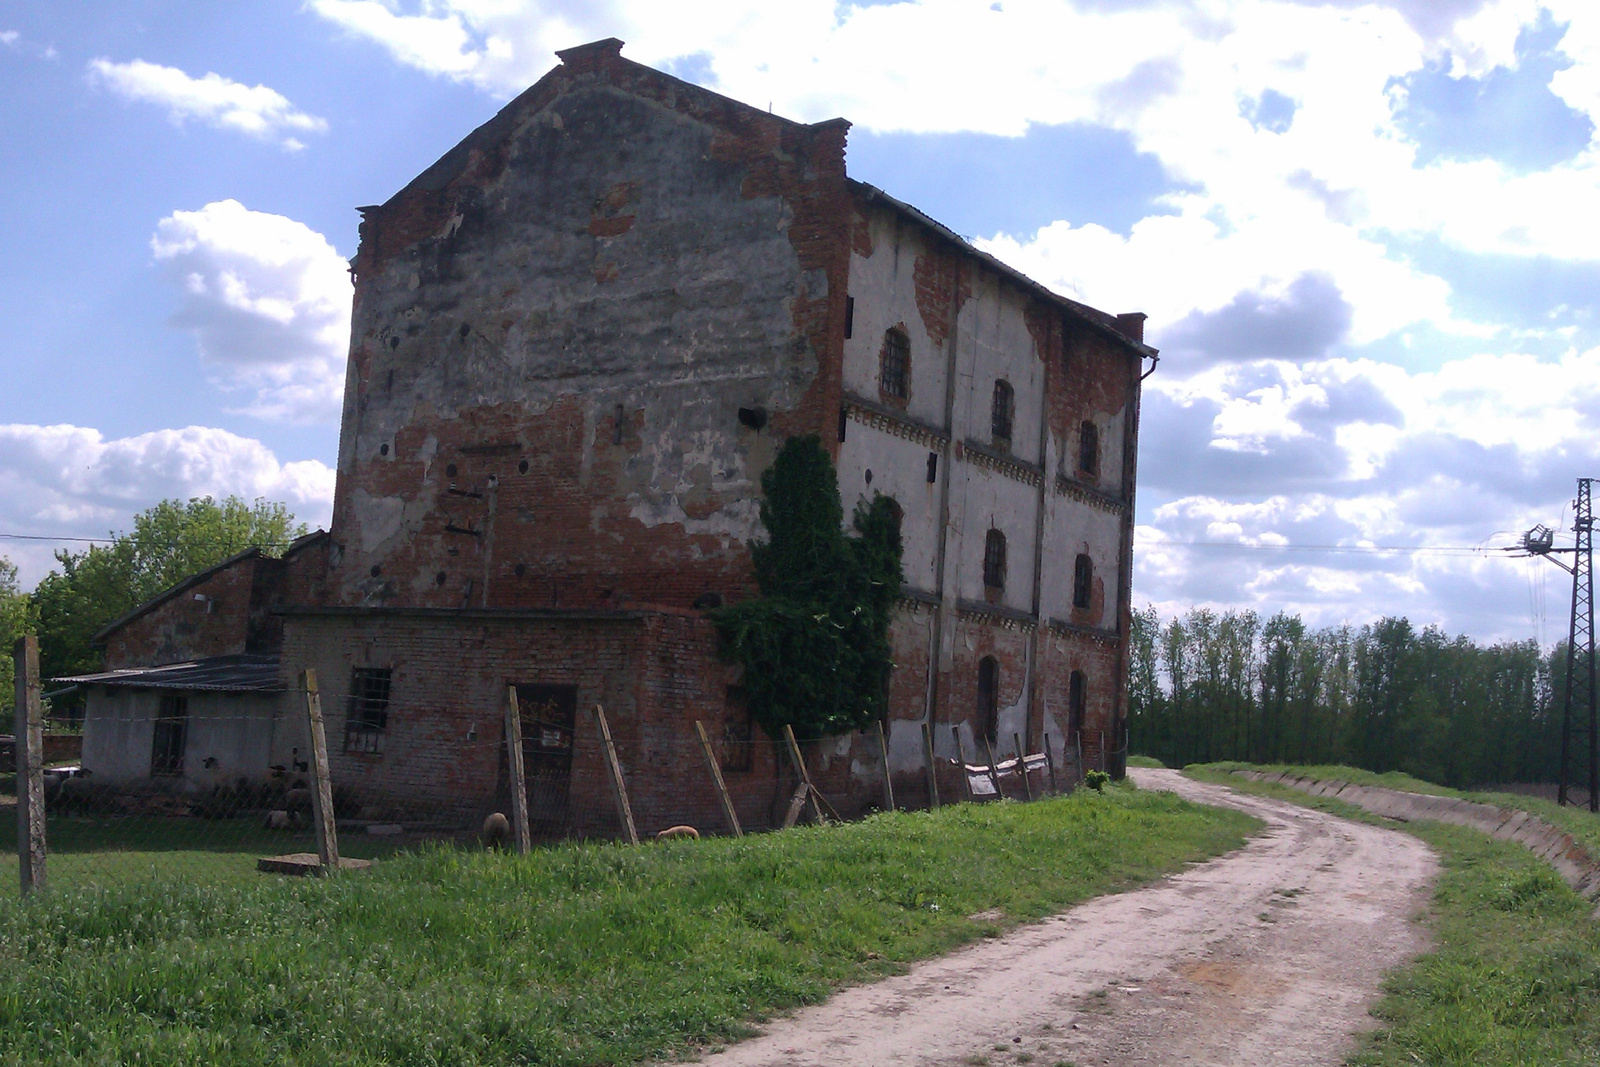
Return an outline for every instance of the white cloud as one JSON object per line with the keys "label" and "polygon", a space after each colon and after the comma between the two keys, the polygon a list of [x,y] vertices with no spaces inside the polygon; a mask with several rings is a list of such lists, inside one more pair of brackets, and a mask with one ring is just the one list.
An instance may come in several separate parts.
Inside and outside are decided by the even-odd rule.
{"label": "white cloud", "polygon": [[283,95],[265,85],[247,86],[211,72],[196,79],[179,69],[138,60],[118,64],[98,57],[88,63],[91,79],[127,100],[154,104],[166,108],[170,119],[177,125],[192,120],[225,130],[232,130],[295,152],[305,147],[296,135],[323,132],[328,128],[325,120],[296,109]]}
{"label": "white cloud", "polygon": [[5,31],[0,31],[0,44],[9,47],[15,47],[20,37],[19,32],[14,30],[9,30]]}
{"label": "white cloud", "polygon": [[151,242],[153,252],[183,296],[172,323],[195,333],[202,359],[218,372],[217,385],[251,391],[254,396],[239,410],[262,418],[306,422],[337,418],[341,403],[352,295],[347,263],[321,234],[284,216],[252,211],[232,199],[210,203],[196,211],[176,211],[160,221]]}
{"label": "white cloud", "polygon": [[[221,429],[194,426],[107,440],[98,430],[70,425],[11,425],[0,425],[0,530],[14,534],[97,537],[129,528],[133,515],[163,499],[236,495],[248,500],[264,498],[285,503],[298,519],[314,526],[326,526],[331,512],[335,472],[318,460],[282,463],[265,444]],[[8,541],[0,543],[0,551],[19,565],[25,585],[31,585],[49,569],[56,543]]]}

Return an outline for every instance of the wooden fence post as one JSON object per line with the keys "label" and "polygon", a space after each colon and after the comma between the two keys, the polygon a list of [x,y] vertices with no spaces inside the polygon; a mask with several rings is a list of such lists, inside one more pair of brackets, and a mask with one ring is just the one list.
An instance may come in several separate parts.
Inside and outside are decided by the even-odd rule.
{"label": "wooden fence post", "polygon": [[593,709],[602,738],[603,752],[609,779],[620,818],[629,843],[637,845],[639,840],[619,761],[606,717],[601,705],[596,704]]}
{"label": "wooden fence post", "polygon": [[790,758],[806,789],[805,796],[811,803],[813,814],[818,824],[825,823],[820,796],[809,775],[791,725],[786,723],[784,727],[784,736]]}
{"label": "wooden fence post", "polygon": [[24,895],[45,889],[47,856],[45,796],[43,786],[43,729],[37,637],[27,635],[17,639],[14,649],[15,673],[15,771],[18,829],[17,839],[21,890]]}
{"label": "wooden fence post", "polygon": [[727,822],[735,837],[743,837],[742,829],[723,777],[713,748],[702,722],[697,719],[694,725],[711,778],[715,787]]}
{"label": "wooden fence post", "polygon": [[965,760],[964,749],[958,725],[953,723],[951,727],[952,734],[956,749],[956,758],[963,786],[963,794],[967,802],[972,802],[974,798]]}
{"label": "wooden fence post", "polygon": [[940,801],[938,791],[936,773],[936,767],[931,724],[926,722],[921,724],[921,728],[930,802],[930,810],[940,808]]}
{"label": "wooden fence post", "polygon": [[995,790],[997,799],[1005,799],[999,781],[992,748],[985,733],[980,732],[979,736],[987,757],[988,775]]}
{"label": "wooden fence post", "polygon": [[508,685],[505,734],[511,791],[511,826],[515,850],[520,855],[526,855],[532,850],[526,787],[526,778],[519,702],[515,685]]}
{"label": "wooden fence post", "polygon": [[876,735],[882,758],[882,770],[885,810],[893,812],[895,808],[889,753],[882,721],[878,719],[875,723]]}
{"label": "wooden fence post", "polygon": [[313,818],[316,829],[319,861],[324,874],[334,873],[340,867],[335,816],[323,716],[316,672],[309,668],[302,671],[300,678],[307,708],[309,741],[312,750],[311,769],[314,781],[312,791]]}
{"label": "wooden fence post", "polygon": [[1018,763],[1024,786],[1025,799],[1031,802],[1034,798],[1028,773],[1026,757],[1020,736],[1014,732],[1014,742],[1016,746]]}

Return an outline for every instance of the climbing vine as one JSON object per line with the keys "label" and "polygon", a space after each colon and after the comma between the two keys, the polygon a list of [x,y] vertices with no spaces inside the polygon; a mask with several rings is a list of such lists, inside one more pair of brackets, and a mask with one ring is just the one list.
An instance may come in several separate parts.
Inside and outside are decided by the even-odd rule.
{"label": "climbing vine", "polygon": [[845,533],[837,477],[831,459],[816,435],[787,440],[762,480],[761,517],[769,539],[750,544],[760,596],[712,612],[724,659],[744,666],[743,683],[752,714],[773,735],[789,724],[801,739],[814,739],[863,728],[885,713],[887,683],[892,664],[887,630],[902,587],[899,507],[892,498],[878,494],[854,508],[853,535]]}

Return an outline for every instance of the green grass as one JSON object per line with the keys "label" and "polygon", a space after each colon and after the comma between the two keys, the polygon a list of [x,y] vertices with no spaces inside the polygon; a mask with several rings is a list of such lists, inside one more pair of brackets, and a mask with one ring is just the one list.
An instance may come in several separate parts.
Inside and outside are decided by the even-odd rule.
{"label": "green grass", "polygon": [[[1600,1064],[1600,922],[1593,917],[1593,906],[1574,893],[1549,866],[1519,844],[1496,840],[1474,830],[1431,822],[1396,824],[1334,799],[1312,797],[1288,787],[1242,779],[1208,766],[1185,769],[1190,776],[1411,832],[1432,847],[1443,864],[1428,918],[1435,949],[1387,977],[1384,997],[1373,1012],[1383,1025],[1348,1062],[1359,1067],[1426,1064],[1435,1067],[1509,1067],[1536,1064]],[[1313,768],[1316,777],[1329,778],[1348,768]],[[1370,784],[1395,785],[1390,776],[1370,776]]]}
{"label": "green grass", "polygon": [[1163,769],[1167,766],[1161,761],[1153,757],[1138,755],[1134,755],[1127,758],[1127,766],[1131,767],[1157,769]]}
{"label": "green grass", "polygon": [[1346,781],[1350,783],[1468,800],[1536,814],[1570,834],[1593,855],[1600,859],[1600,817],[1582,807],[1560,805],[1542,798],[1512,793],[1463,791],[1439,785],[1399,772],[1376,773],[1342,765],[1320,765],[1250,764],[1231,762],[1219,762],[1200,766],[1221,770],[1248,769],[1270,773],[1287,772],[1305,778]]}
{"label": "green grass", "polygon": [[[674,1054],[742,1035],[753,1018],[824,997],[837,986],[901,970],[905,964],[1236,847],[1261,824],[1238,813],[1188,804],[1166,794],[1116,788],[1027,804],[960,805],[931,813],[877,815],[859,823],[732,839],[560,846],[524,857],[442,848],[392,858],[368,871],[325,879],[267,879],[242,887],[197,886],[173,879],[0,903],[0,1063],[283,1064],[620,1064]],[[1003,919],[969,917],[995,908]]]}
{"label": "green grass", "polygon": [[[261,877],[254,869],[257,857],[317,850],[312,831],[276,831],[265,829],[260,818],[212,819],[169,817],[87,818],[51,816],[47,822],[47,876],[50,886],[64,889],[103,888],[167,878],[193,884],[224,885],[254,885]],[[15,893],[18,886],[15,809],[8,807],[0,812],[0,895]],[[395,852],[394,839],[347,833],[340,836],[340,853],[354,858],[381,858]]]}

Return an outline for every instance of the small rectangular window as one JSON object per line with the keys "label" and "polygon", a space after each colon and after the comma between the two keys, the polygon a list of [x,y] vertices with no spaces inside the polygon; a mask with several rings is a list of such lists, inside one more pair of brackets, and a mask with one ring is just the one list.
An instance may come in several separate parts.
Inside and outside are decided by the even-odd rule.
{"label": "small rectangular window", "polygon": [[846,440],[847,414],[845,409],[841,407],[838,418],[838,441],[842,443]]}
{"label": "small rectangular window", "polygon": [[853,297],[847,296],[845,308],[845,330],[844,335],[847,340],[853,337],[853,325],[855,301]]}
{"label": "small rectangular window", "polygon": [[938,476],[938,462],[939,458],[938,453],[930,451],[928,454],[926,480],[928,484],[935,484]]}
{"label": "small rectangular window", "polygon": [[346,718],[345,751],[349,753],[381,753],[386,732],[392,673],[390,668],[353,668]]}
{"label": "small rectangular window", "polygon": [[886,331],[880,357],[880,390],[883,396],[903,400],[909,396],[910,349],[909,336],[904,330],[897,327]]}
{"label": "small rectangular window", "polygon": [[152,744],[151,777],[179,777],[183,775],[187,733],[187,697],[180,695],[161,695],[158,717],[155,721]]}

